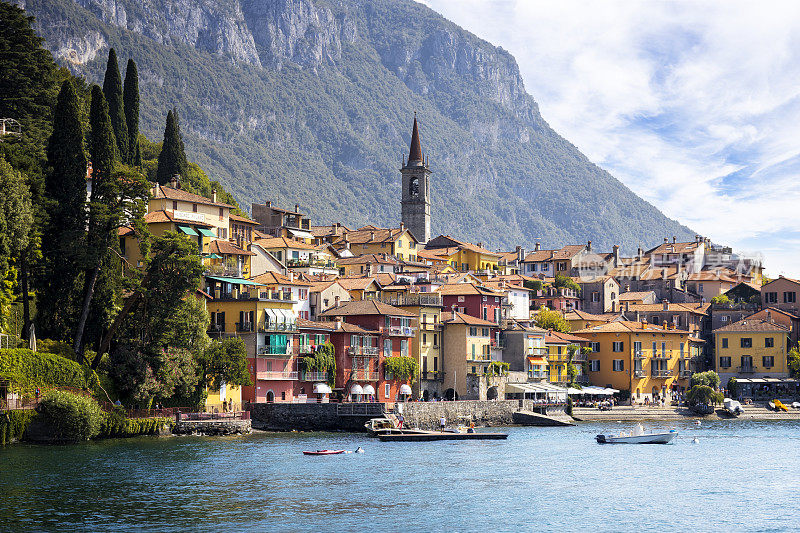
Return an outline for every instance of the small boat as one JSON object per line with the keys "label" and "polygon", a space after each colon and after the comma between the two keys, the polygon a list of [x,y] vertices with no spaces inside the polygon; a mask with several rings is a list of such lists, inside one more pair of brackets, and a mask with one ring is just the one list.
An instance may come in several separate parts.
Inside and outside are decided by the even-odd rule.
{"label": "small boat", "polygon": [[344,450],[319,450],[315,451],[303,451],[304,456],[305,455],[327,455],[342,454],[346,451]]}
{"label": "small boat", "polygon": [[800,409],[800,402],[793,402],[792,405],[792,407],[796,409]]}
{"label": "small boat", "polygon": [[731,416],[738,417],[744,410],[740,402],[737,401],[730,398],[725,398],[723,404],[725,411],[731,415]]}
{"label": "small boat", "polygon": [[507,439],[508,434],[504,433],[498,433],[478,432],[466,430],[464,432],[444,430],[446,431],[404,430],[398,430],[397,432],[389,434],[381,434],[377,436],[383,442],[415,442],[430,441],[453,440],[502,440]]}
{"label": "small boat", "polygon": [[773,400],[775,408],[775,410],[780,410],[786,412],[788,411],[788,407],[784,404],[778,399],[774,399],[776,400]]}
{"label": "small boat", "polygon": [[596,436],[596,441],[600,444],[667,444],[674,440],[678,435],[677,431],[673,429],[665,433],[644,433],[643,429],[641,425],[637,425],[635,429],[628,434],[622,433],[617,436],[600,434]]}

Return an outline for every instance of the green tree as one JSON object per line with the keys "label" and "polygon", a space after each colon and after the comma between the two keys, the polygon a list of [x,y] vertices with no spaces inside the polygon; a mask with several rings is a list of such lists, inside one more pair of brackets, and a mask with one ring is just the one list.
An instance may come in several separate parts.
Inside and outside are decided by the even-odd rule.
{"label": "green tree", "polygon": [[185,177],[187,170],[187,164],[184,147],[180,131],[177,110],[170,110],[167,115],[164,137],[161,151],[158,157],[158,164],[156,177],[156,181],[163,185],[168,184],[174,175],[178,174]]}
{"label": "green tree", "polygon": [[103,91],[108,107],[108,111],[113,130],[117,148],[117,154],[121,161],[129,162],[129,148],[128,125],[126,121],[126,115],[124,107],[123,90],[123,85],[115,50],[112,46],[109,52],[107,66],[103,86]]}
{"label": "green tree", "polygon": [[252,382],[247,362],[247,351],[244,341],[237,337],[229,337],[222,340],[213,341],[200,360],[200,364],[202,375],[202,383],[214,390],[218,390],[223,383],[238,387],[251,385]]}
{"label": "green tree", "polygon": [[719,386],[721,381],[719,375],[713,369],[705,372],[692,374],[690,381],[690,386],[695,387],[693,386],[700,385],[707,386],[713,389],[717,389]]}
{"label": "green tree", "polygon": [[723,402],[722,394],[716,392],[712,387],[705,385],[699,384],[691,387],[686,396],[686,400],[690,406],[716,404]]}
{"label": "green tree", "polygon": [[536,315],[535,322],[536,326],[545,329],[552,330],[564,333],[569,333],[571,329],[570,325],[559,312],[547,308],[542,305]]}
{"label": "green tree", "polygon": [[48,144],[48,171],[45,184],[45,203],[47,216],[42,237],[43,267],[39,282],[37,323],[40,334],[54,339],[65,340],[74,329],[76,292],[83,262],[86,228],[86,179],[87,159],[84,148],[84,137],[80,105],[73,83],[69,80],[64,80],[55,108],[53,131]]}
{"label": "green tree", "polygon": [[719,295],[715,296],[711,299],[711,303],[717,305],[729,305],[731,302],[728,296],[724,294]]}
{"label": "green tree", "polygon": [[739,394],[739,386],[738,382],[736,378],[732,376],[728,379],[727,387],[728,393],[731,398],[736,398]]}
{"label": "green tree", "polygon": [[800,343],[799,345],[792,348],[787,355],[788,361],[789,370],[792,377],[796,378],[800,378]]}
{"label": "green tree", "polygon": [[538,291],[542,290],[543,286],[543,282],[539,280],[526,280],[522,283],[524,287],[538,292]]}
{"label": "green tree", "polygon": [[553,284],[554,287],[559,288],[568,288],[580,293],[580,286],[572,278],[560,274],[556,274]]}
{"label": "green tree", "polygon": [[0,157],[0,222],[0,270],[2,285],[0,289],[0,330],[5,329],[6,320],[10,309],[9,305],[15,288],[16,271],[12,264],[19,264],[23,259],[30,245],[30,237],[34,223],[33,210],[30,192],[24,178],[21,173],[13,169],[10,164]]}
{"label": "green tree", "polygon": [[136,64],[133,59],[129,59],[126,70],[123,92],[123,96],[124,106],[128,135],[129,148],[127,156],[127,160],[128,164],[138,167],[142,167],[142,161],[139,140],[139,91],[138,72]]}

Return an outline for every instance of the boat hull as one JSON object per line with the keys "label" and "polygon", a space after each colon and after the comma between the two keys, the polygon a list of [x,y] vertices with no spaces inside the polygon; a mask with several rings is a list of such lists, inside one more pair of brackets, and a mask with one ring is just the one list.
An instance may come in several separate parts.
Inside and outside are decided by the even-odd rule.
{"label": "boat hull", "polygon": [[445,432],[425,431],[416,431],[414,432],[400,433],[381,435],[377,437],[383,442],[411,442],[428,441],[451,440],[502,440],[507,439],[508,435],[504,433],[481,433],[477,432],[469,433],[464,433],[444,431]]}
{"label": "boat hull", "polygon": [[340,454],[344,453],[345,450],[319,450],[317,451],[303,451],[304,456],[305,455],[331,455]]}
{"label": "boat hull", "polygon": [[668,433],[641,435],[635,436],[622,437],[607,435],[597,435],[596,439],[598,443],[603,444],[667,444],[671,442],[677,437],[678,433],[676,432],[668,432]]}

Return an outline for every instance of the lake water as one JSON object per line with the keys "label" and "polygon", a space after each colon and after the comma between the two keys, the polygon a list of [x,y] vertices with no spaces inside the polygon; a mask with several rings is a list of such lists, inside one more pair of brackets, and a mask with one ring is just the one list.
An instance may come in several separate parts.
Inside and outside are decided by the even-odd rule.
{"label": "lake water", "polygon": [[[60,447],[17,445],[0,448],[0,530],[119,531],[355,531],[609,531],[787,531],[800,529],[800,422],[715,421],[696,429],[692,423],[646,425],[680,430],[675,446],[596,445],[593,437],[598,433],[631,428],[630,424],[584,424],[568,428],[509,428],[509,440],[426,443],[383,443],[362,435],[339,433],[262,434],[227,438],[186,437],[115,440]],[[367,453],[317,457],[304,457],[301,451],[328,448],[353,450],[361,445]]]}

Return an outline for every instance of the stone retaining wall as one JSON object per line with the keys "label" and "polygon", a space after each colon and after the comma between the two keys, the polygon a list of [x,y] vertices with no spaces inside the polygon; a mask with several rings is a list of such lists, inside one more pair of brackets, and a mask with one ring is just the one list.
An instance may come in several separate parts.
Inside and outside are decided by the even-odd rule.
{"label": "stone retaining wall", "polygon": [[176,423],[173,429],[173,433],[180,435],[185,434],[196,434],[218,436],[241,434],[248,434],[252,432],[251,420],[233,419],[219,420],[182,420]]}
{"label": "stone retaining wall", "polygon": [[[288,431],[294,430],[307,431],[365,431],[364,425],[369,419],[382,416],[382,404],[373,404],[365,409],[370,408],[369,414],[355,415],[351,414],[339,415],[340,404],[332,403],[306,403],[302,404],[284,403],[256,403],[249,405],[252,421],[255,428],[265,430]],[[366,404],[342,404],[342,411],[349,411],[352,407],[360,408]]]}
{"label": "stone retaining wall", "polygon": [[[448,426],[467,425],[472,421],[477,426],[508,426],[514,424],[513,413],[519,410],[540,411],[542,407],[534,404],[532,400],[499,400],[495,401],[468,400],[449,402],[417,402],[401,404],[406,427],[418,427],[422,429],[435,429],[439,427],[440,416],[445,416]],[[569,419],[563,408],[555,407],[547,407],[547,415],[565,419]]]}

